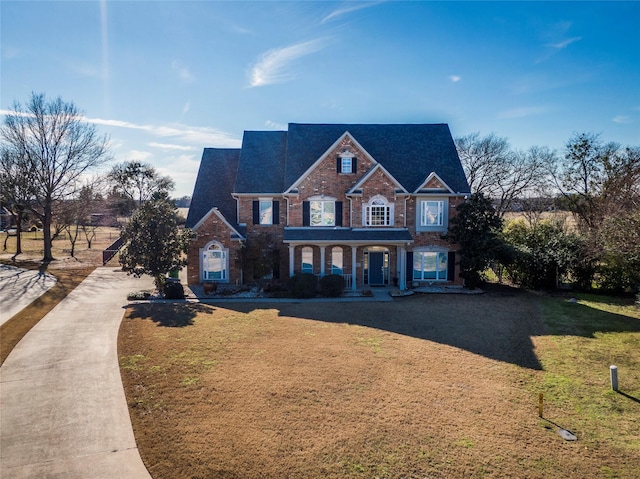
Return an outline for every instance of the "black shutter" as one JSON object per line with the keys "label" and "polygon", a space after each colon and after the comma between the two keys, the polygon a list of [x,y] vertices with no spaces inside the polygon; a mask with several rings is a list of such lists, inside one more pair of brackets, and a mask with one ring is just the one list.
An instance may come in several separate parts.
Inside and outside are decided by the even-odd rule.
{"label": "black shutter", "polygon": [[353,173],[357,173],[357,159],[358,158],[354,157],[352,159],[352,171]]}
{"label": "black shutter", "polygon": [[273,201],[272,206],[272,224],[276,225],[279,224],[279,201]]}
{"label": "black shutter", "polygon": [[339,155],[337,158],[337,172],[339,175],[342,171],[342,159]]}
{"label": "black shutter", "polygon": [[259,201],[253,201],[253,224],[259,224],[260,220],[259,215]]}
{"label": "black shutter", "polygon": [[406,252],[406,269],[405,274],[406,272],[405,278],[407,283],[410,285],[413,280],[413,252]]}
{"label": "black shutter", "polygon": [[335,217],[336,215],[335,222],[335,226],[342,226],[342,218],[343,206],[343,202],[339,201],[338,201],[336,202],[335,203]]}
{"label": "black shutter", "polygon": [[447,278],[450,282],[455,280],[455,252],[449,252],[448,255],[448,263],[447,261],[448,269],[448,274]]}
{"label": "black shutter", "polygon": [[310,226],[310,202],[308,201],[303,201],[303,226]]}

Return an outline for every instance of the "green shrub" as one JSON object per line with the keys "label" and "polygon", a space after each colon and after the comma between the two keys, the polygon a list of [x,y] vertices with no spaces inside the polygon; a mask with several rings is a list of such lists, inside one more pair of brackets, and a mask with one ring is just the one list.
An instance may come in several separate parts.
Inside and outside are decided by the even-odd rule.
{"label": "green shrub", "polygon": [[344,278],[340,275],[336,274],[332,274],[324,276],[320,280],[320,288],[322,295],[329,297],[340,297],[345,287],[345,282]]}
{"label": "green shrub", "polygon": [[177,281],[167,281],[164,286],[164,297],[167,299],[184,299],[185,297],[184,293],[184,289],[181,283]]}
{"label": "green shrub", "polygon": [[293,297],[298,298],[311,298],[315,296],[317,292],[317,287],[318,281],[316,276],[310,273],[297,273],[288,279],[288,285],[289,289]]}

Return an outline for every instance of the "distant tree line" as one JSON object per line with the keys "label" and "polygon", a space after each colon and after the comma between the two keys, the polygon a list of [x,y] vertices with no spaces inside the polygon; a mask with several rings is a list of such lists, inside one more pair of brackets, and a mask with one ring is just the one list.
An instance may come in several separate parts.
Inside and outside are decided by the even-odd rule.
{"label": "distant tree line", "polygon": [[[456,145],[473,194],[469,201],[459,208],[459,215],[453,219],[450,238],[461,245],[463,276],[467,284],[473,287],[481,283],[490,266],[500,279],[505,275],[515,283],[527,288],[552,288],[567,282],[585,289],[596,287],[611,291],[638,291],[640,287],[640,147],[605,143],[596,135],[589,133],[576,133],[567,142],[561,154],[543,147],[533,147],[525,152],[512,151],[507,140],[492,134],[483,137],[475,133],[456,139]],[[571,225],[561,216],[545,216],[545,212],[558,209],[566,211],[573,221]],[[505,221],[505,213],[513,210],[522,211],[522,218]]]}

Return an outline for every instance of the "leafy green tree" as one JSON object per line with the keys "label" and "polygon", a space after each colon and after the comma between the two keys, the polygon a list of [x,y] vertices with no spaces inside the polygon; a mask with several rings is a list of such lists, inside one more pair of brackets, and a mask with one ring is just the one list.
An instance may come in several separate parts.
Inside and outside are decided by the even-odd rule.
{"label": "leafy green tree", "polygon": [[507,253],[504,242],[500,239],[500,232],[502,225],[502,220],[495,210],[490,200],[481,193],[476,193],[470,196],[468,200],[457,207],[457,215],[451,220],[448,237],[450,242],[459,244],[460,266],[461,271],[460,275],[465,281],[465,285],[472,289],[478,287],[485,280],[484,271],[488,269],[493,261],[501,259],[506,262],[505,258]]}
{"label": "leafy green tree", "polygon": [[166,195],[174,189],[175,185],[174,181],[170,177],[160,175],[151,165],[137,161],[129,161],[114,166],[111,170],[108,176],[114,194],[131,202],[139,205],[146,201],[150,200],[153,196],[159,194]]}
{"label": "leafy green tree", "polygon": [[517,220],[508,224],[504,231],[504,237],[514,249],[515,253],[512,261],[506,267],[509,276],[513,282],[525,288],[540,289],[554,289],[563,281],[573,281],[584,287],[589,287],[593,273],[593,262],[588,259],[586,244],[579,234],[566,231],[560,223],[544,220],[529,226],[522,220]]}
{"label": "leafy green tree", "polygon": [[174,204],[165,197],[159,196],[144,203],[138,208],[124,229],[122,236],[126,242],[126,246],[120,256],[120,262],[125,271],[138,277],[144,274],[152,276],[159,294],[163,294],[165,278],[167,273],[173,270],[179,270],[187,264],[186,255],[191,231],[179,228],[180,219]]}

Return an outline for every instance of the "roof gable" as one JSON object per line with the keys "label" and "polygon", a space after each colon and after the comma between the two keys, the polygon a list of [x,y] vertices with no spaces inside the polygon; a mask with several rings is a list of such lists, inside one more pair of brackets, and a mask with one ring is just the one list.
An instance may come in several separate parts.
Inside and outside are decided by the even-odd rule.
{"label": "roof gable", "polygon": [[399,190],[403,193],[408,193],[399,182],[380,164],[377,164],[372,168],[361,178],[358,181],[351,189],[347,194],[356,194],[358,190],[361,190],[366,182],[378,171],[390,179],[396,187],[398,191]]}
{"label": "roof gable", "polygon": [[232,196],[233,185],[235,184],[240,154],[240,149],[227,149],[205,148],[202,157],[185,226],[189,228],[193,227],[215,206],[232,226],[236,229],[236,203]]}
{"label": "roof gable", "polygon": [[425,193],[438,192],[455,193],[435,172],[431,172],[425,180],[413,193]]}
{"label": "roof gable", "polygon": [[284,185],[288,188],[300,179],[315,162],[325,154],[329,145],[333,145],[347,132],[375,161],[379,163],[408,191],[414,191],[423,183],[426,172],[436,172],[453,191],[459,193],[469,193],[469,188],[448,125],[441,124],[299,124],[291,123],[289,127],[287,139]]}

